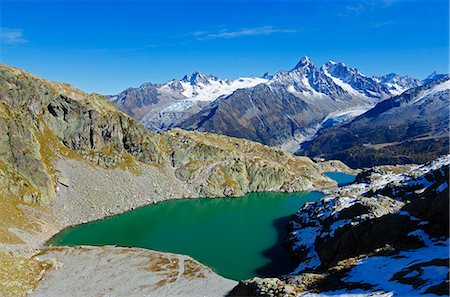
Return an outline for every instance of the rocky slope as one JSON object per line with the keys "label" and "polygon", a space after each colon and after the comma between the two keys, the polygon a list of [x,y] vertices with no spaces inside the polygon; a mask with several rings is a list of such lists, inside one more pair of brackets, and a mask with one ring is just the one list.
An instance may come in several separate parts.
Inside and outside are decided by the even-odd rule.
{"label": "rocky slope", "polygon": [[173,198],[209,196],[238,196],[250,191],[297,191],[331,186],[336,184],[321,173],[325,171],[350,171],[348,167],[339,162],[316,163],[305,157],[296,157],[282,151],[248,141],[205,133],[176,130],[158,134],[148,131],[142,124],[121,112],[105,97],[94,94],[87,94],[67,84],[50,82],[16,68],[0,64],[0,206],[2,218],[0,225],[0,265],[2,269],[1,292],[15,296],[33,288],[51,269],[55,269],[54,263],[31,257],[50,237],[67,226],[97,219],[161,200]]}
{"label": "rocky slope", "polygon": [[386,164],[421,163],[431,160],[449,151],[449,125],[450,81],[448,75],[426,83],[422,86],[411,89],[398,96],[380,102],[373,108],[352,120],[320,132],[317,137],[308,143],[302,144],[304,148],[297,153],[302,154],[340,160],[351,166],[358,167]]}
{"label": "rocky slope", "polygon": [[152,131],[162,131],[176,126],[191,130],[206,131],[253,140],[265,144],[282,146],[286,149],[294,151],[298,148],[297,144],[312,136],[325,122],[332,123],[329,119],[342,118],[343,113],[347,119],[358,115],[370,108],[378,101],[400,93],[409,88],[421,85],[421,81],[405,76],[400,76],[392,73],[381,77],[368,77],[357,70],[340,63],[331,61],[318,68],[308,57],[304,57],[292,70],[279,72],[274,75],[264,74],[262,78],[241,78],[234,81],[225,80],[196,72],[179,80],[174,80],[162,85],[147,83],[138,88],[131,88],[111,98],[120,109],[144,123]]}
{"label": "rocky slope", "polygon": [[344,294],[357,294],[361,296],[416,296],[421,294],[440,295],[447,295],[449,291],[448,275],[449,271],[449,187],[448,189],[450,154],[425,165],[386,166],[374,167],[359,174],[354,184],[332,190],[327,197],[318,202],[306,205],[291,219],[289,244],[293,253],[301,263],[293,273],[280,279],[261,279],[257,278],[242,282],[232,292],[231,296],[283,296],[278,292],[284,292],[286,296],[344,296]]}

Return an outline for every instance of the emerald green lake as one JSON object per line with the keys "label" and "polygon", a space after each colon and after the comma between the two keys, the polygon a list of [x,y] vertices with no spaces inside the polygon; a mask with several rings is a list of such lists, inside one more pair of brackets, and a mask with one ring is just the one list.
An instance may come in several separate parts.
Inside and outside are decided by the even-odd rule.
{"label": "emerald green lake", "polygon": [[145,248],[188,255],[211,268],[217,273],[225,277],[237,280],[245,279],[255,276],[274,276],[290,273],[298,266],[290,256],[284,244],[287,237],[286,226],[290,216],[307,202],[317,201],[325,195],[319,192],[299,193],[264,193],[250,193],[241,198],[189,199],[171,200],[150,205],[101,220],[69,228],[63,231],[50,240],[48,244],[57,245],[114,245]]}

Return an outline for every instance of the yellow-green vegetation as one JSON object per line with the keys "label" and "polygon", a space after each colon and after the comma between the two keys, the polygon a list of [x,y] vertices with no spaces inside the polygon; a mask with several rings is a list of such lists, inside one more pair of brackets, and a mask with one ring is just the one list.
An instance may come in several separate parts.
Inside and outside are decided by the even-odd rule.
{"label": "yellow-green vegetation", "polygon": [[154,288],[159,288],[171,283],[175,282],[177,279],[179,267],[179,260],[176,258],[170,258],[161,255],[156,257],[152,255],[149,260],[149,266],[144,267],[145,270],[152,272],[157,272],[162,278],[161,280],[154,284]]}
{"label": "yellow-green vegetation", "polygon": [[183,276],[187,277],[188,278],[206,278],[205,274],[202,271],[202,266],[197,262],[191,259],[185,259],[184,262],[184,267]]}
{"label": "yellow-green vegetation", "polygon": [[47,261],[40,261],[33,257],[24,257],[18,256],[5,252],[0,252],[0,290],[1,296],[7,297],[8,296],[14,297],[19,296],[26,296],[28,292],[34,289],[44,276],[47,271],[52,268],[52,264]]}
{"label": "yellow-green vegetation", "polygon": [[1,218],[0,225],[0,242],[10,244],[23,244],[24,242],[16,235],[9,230],[12,227],[19,229],[24,229],[28,227],[29,223],[25,216],[24,210],[20,209],[21,202],[18,199],[1,197],[0,202],[0,208]]}

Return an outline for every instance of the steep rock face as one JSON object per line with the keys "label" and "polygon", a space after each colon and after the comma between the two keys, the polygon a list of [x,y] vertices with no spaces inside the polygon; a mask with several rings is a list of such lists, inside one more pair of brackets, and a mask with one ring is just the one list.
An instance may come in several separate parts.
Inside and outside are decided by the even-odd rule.
{"label": "steep rock face", "polygon": [[134,118],[139,119],[139,120],[150,110],[149,106],[157,104],[159,100],[158,95],[157,85],[150,83],[146,83],[137,88],[129,88],[117,95],[112,97],[114,103],[118,108]]}
{"label": "steep rock face", "polygon": [[94,94],[88,95],[68,85],[48,82],[17,69],[2,65],[0,75],[1,125],[2,141],[1,158],[5,165],[15,170],[32,185],[35,191],[33,195],[44,201],[48,201],[55,193],[54,168],[51,163],[58,157],[79,158],[81,157],[95,164],[108,168],[119,166],[131,167],[138,161],[150,164],[160,164],[162,160],[162,155],[157,144],[159,136],[148,132],[144,126],[121,113],[117,112],[116,108],[102,97]]}
{"label": "steep rock face", "polygon": [[345,290],[346,294],[357,293],[361,296],[373,296],[374,292],[380,296],[388,296],[393,293],[404,296],[416,296],[420,294],[428,294],[444,295],[448,293],[449,233],[448,229],[449,217],[449,191],[448,187],[450,154],[423,165],[393,166],[374,167],[359,174],[354,184],[330,190],[329,195],[320,201],[306,205],[291,219],[289,244],[295,256],[299,258],[301,264],[293,273],[278,280],[252,280],[241,282],[233,292],[241,292],[245,289],[254,296],[279,296],[268,292],[269,283],[277,283],[277,292],[286,289],[303,292],[301,296],[329,296],[332,291]]}
{"label": "steep rock face", "polygon": [[342,63],[337,63],[330,61],[323,66],[323,70],[331,76],[336,79],[337,79],[353,88],[355,90],[362,93],[366,96],[371,97],[382,98],[387,97],[391,95],[389,89],[383,84],[381,84],[374,79],[367,77],[356,69],[351,68]]}
{"label": "steep rock face", "polygon": [[448,152],[448,127],[449,123],[448,119],[450,91],[449,78],[446,76],[405,92],[401,95],[388,99],[379,103],[373,108],[349,122],[343,123],[322,132],[312,141],[304,144],[302,149],[296,154],[301,154],[341,160],[352,166],[359,167],[383,164],[397,164],[429,161],[440,155]]}

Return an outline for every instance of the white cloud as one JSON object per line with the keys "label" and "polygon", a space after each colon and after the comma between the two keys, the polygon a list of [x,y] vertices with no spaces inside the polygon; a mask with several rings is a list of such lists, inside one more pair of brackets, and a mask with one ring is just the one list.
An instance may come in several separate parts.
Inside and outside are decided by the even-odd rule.
{"label": "white cloud", "polygon": [[346,6],[346,12],[349,14],[354,14],[358,16],[367,9],[365,4],[360,3],[359,4]]}
{"label": "white cloud", "polygon": [[21,29],[0,28],[0,42],[4,44],[10,45],[19,44],[23,44],[28,42],[27,38],[26,40]]}
{"label": "white cloud", "polygon": [[386,26],[392,25],[397,23],[397,21],[384,21],[386,22],[381,22],[372,24],[371,27],[374,28],[378,28]]}
{"label": "white cloud", "polygon": [[219,38],[228,39],[246,36],[268,35],[276,33],[294,33],[299,31],[295,29],[284,29],[276,28],[272,26],[263,26],[265,27],[246,28],[232,31],[228,30],[222,30],[217,32],[213,32],[203,31],[192,32],[191,35],[196,36],[196,38],[201,40],[206,39],[210,39]]}
{"label": "white cloud", "polygon": [[339,15],[344,17],[354,15],[358,16],[363,13],[367,11],[385,7],[387,7],[391,6],[400,0],[361,0],[346,6],[344,11]]}

